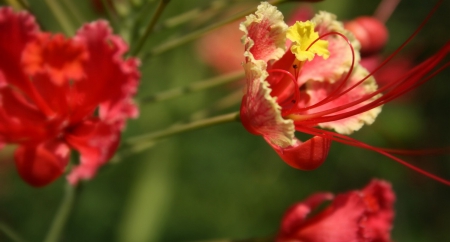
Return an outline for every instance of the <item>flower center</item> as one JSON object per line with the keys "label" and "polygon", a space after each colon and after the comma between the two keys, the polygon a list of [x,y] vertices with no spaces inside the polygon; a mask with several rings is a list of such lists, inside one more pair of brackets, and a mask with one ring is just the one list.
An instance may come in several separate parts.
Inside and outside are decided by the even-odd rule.
{"label": "flower center", "polygon": [[326,60],[330,54],[328,50],[328,41],[324,40],[320,40],[318,33],[314,29],[315,25],[312,21],[301,22],[297,21],[295,24],[289,27],[287,32],[286,37],[293,42],[291,49],[292,53],[296,56],[297,61],[311,61],[314,57],[316,55],[322,56]]}
{"label": "flower center", "polygon": [[83,69],[83,62],[88,58],[88,54],[83,45],[77,43],[71,39],[66,39],[63,35],[59,34],[52,36],[49,34],[40,34],[35,40],[27,45],[23,53],[22,62],[26,73],[32,76],[38,73],[48,73],[55,84],[60,86],[70,79],[76,80],[82,78],[84,74]]}

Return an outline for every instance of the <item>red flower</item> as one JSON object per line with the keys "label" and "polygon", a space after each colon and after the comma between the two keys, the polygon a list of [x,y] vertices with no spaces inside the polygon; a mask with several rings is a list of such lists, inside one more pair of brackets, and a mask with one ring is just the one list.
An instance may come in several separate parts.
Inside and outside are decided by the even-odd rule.
{"label": "red flower", "polygon": [[[370,146],[346,136],[359,129],[365,124],[371,124],[381,110],[381,105],[392,100],[429,79],[428,74],[450,52],[450,43],[444,46],[441,51],[426,61],[405,73],[395,81],[378,89],[372,74],[359,64],[360,60],[359,50],[361,45],[350,32],[344,28],[342,23],[335,20],[335,15],[320,11],[311,21],[297,22],[289,28],[283,21],[283,16],[275,7],[263,1],[259,6],[257,12],[247,17],[240,27],[245,34],[242,40],[245,47],[245,61],[243,65],[246,73],[247,88],[242,100],[240,115],[244,127],[251,133],[263,136],[266,140],[285,162],[295,168],[306,170],[315,169],[323,163],[327,155],[332,140],[377,151],[411,168],[435,179],[439,179],[391,155],[383,149]],[[304,143],[295,137],[295,131],[311,134],[313,138]],[[316,128],[316,126],[337,131],[332,132]],[[370,47],[370,42],[365,45]]]}
{"label": "red flower", "polygon": [[[296,241],[321,242],[391,242],[390,235],[394,215],[393,206],[395,199],[395,195],[388,182],[378,180],[374,180],[361,191],[352,191],[334,196],[330,193],[318,193],[311,196],[302,202],[294,205],[287,211],[282,220],[281,228],[277,237],[277,242],[292,242]],[[312,216],[308,216],[327,200],[331,200],[331,204],[320,212]]]}
{"label": "red flower", "polygon": [[15,153],[15,159],[18,172],[25,181],[34,186],[44,186],[62,175],[68,163],[71,149],[77,150],[80,154],[80,164],[72,169],[68,177],[70,183],[75,184],[81,179],[91,179],[95,174],[97,169],[113,155],[119,142],[121,131],[124,127],[126,119],[137,116],[138,111],[130,98],[135,94],[139,78],[138,61],[133,58],[124,61],[123,56],[128,47],[121,38],[112,34],[106,21],[98,21],[84,25],[73,38],[67,38],[60,34],[54,35],[40,31],[33,17],[25,12],[14,13],[11,8],[0,8],[0,52],[3,56],[0,60],[0,139],[2,143],[17,143],[18,147]]}

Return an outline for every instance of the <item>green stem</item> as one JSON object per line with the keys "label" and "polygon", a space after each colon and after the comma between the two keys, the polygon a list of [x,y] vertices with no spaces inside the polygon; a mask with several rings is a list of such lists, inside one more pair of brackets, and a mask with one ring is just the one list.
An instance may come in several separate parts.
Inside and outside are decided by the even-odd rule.
{"label": "green stem", "polygon": [[71,13],[71,14],[76,22],[77,27],[78,26],[81,26],[85,21],[86,19],[81,12],[77,4],[74,4],[72,1],[68,0],[63,0],[62,2],[66,7],[66,9],[70,10],[67,12]]}
{"label": "green stem", "polygon": [[20,237],[16,231],[15,231],[10,227],[3,222],[0,221],[0,231],[3,232],[4,235],[10,239],[15,242],[25,242],[25,240],[24,240]]}
{"label": "green stem", "polygon": [[226,1],[222,0],[217,0],[209,2],[204,6],[198,7],[190,10],[186,12],[180,14],[176,16],[171,17],[167,19],[163,22],[154,27],[155,29],[162,30],[167,28],[171,28],[195,19],[199,17],[206,14],[214,14],[219,10],[227,6],[231,6],[232,3],[240,1],[238,0],[230,0]]}
{"label": "green stem", "polygon": [[62,29],[68,36],[70,36],[74,34],[75,30],[72,25],[68,17],[64,12],[58,2],[59,1],[53,0],[45,0],[46,3]]}
{"label": "green stem", "polygon": [[111,24],[112,24],[113,28],[114,29],[118,31],[120,28],[119,19],[118,21],[117,16],[115,16],[116,11],[117,13],[114,3],[114,1],[110,2],[110,4],[106,1],[108,0],[101,0],[102,5],[105,10],[107,18],[109,19]]}
{"label": "green stem", "polygon": [[194,92],[206,89],[227,83],[244,77],[245,73],[242,71],[237,71],[227,74],[223,75],[209,79],[193,83],[186,86],[173,89],[158,93],[141,99],[140,102],[141,104],[145,104],[162,101],[174,98]]}
{"label": "green stem", "polygon": [[24,0],[5,0],[5,2],[11,6],[16,7],[18,7],[22,9],[26,9],[26,10],[30,11],[29,3]]}
{"label": "green stem", "polygon": [[73,208],[74,202],[77,194],[80,190],[80,184],[76,188],[68,183],[67,182],[65,191],[65,195],[55,216],[45,239],[44,242],[57,242],[60,238],[69,217]]}
{"label": "green stem", "polygon": [[[148,53],[144,55],[143,60],[144,62],[148,58],[165,52],[181,45],[189,42],[196,39],[213,30],[235,21],[256,11],[256,7],[248,10],[235,15],[229,18],[201,29],[192,32],[184,36],[171,40],[167,41],[162,44],[151,49]],[[270,2],[273,5],[277,5],[282,3],[294,1],[309,2],[317,2],[322,0],[274,0]]]}
{"label": "green stem", "polygon": [[153,16],[144,33],[140,39],[138,41],[136,46],[131,53],[134,56],[138,54],[142,48],[144,46],[145,42],[152,31],[155,25],[162,13],[165,8],[170,1],[171,0],[161,0]]}
{"label": "green stem", "polygon": [[140,142],[147,142],[151,140],[155,140],[160,139],[182,133],[212,126],[224,123],[235,121],[239,121],[239,112],[235,112],[226,114],[193,122],[192,123],[175,125],[164,130],[162,130],[151,133],[138,136],[127,139],[124,143],[126,145],[133,145]]}

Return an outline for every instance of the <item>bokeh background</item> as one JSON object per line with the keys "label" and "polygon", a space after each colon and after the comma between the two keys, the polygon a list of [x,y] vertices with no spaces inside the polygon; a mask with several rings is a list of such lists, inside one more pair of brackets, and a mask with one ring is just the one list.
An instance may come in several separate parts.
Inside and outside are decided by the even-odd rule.
{"label": "bokeh background", "polygon": [[[373,177],[390,181],[397,195],[396,214],[392,236],[394,241],[450,241],[449,225],[450,221],[450,188],[413,171],[388,158],[371,151],[334,143],[327,160],[321,168],[310,172],[298,171],[286,165],[266,143],[262,138],[250,134],[237,122],[212,127],[179,135],[162,140],[150,148],[104,167],[94,179],[84,184],[66,228],[62,241],[115,241],[119,242],[158,241],[198,241],[218,239],[241,239],[276,235],[283,212],[291,205],[318,191],[342,192],[364,187]],[[386,105],[374,124],[358,131],[352,137],[375,146],[403,149],[417,149],[450,146],[450,115],[449,86],[450,69],[445,71],[404,97]],[[3,148],[0,158],[0,221],[17,231],[26,241],[42,241],[63,196],[66,180],[62,178],[47,187],[36,189],[25,184],[17,175],[11,155],[14,147]],[[238,91],[239,81],[163,102],[140,104],[140,118],[129,122],[123,139],[164,128],[176,123],[239,110],[239,103],[223,108],[215,108],[216,102]],[[216,76],[221,74],[198,56],[205,43],[193,42],[149,58],[141,64],[142,78],[137,101],[159,92]],[[258,1],[244,1],[172,0],[163,14],[160,23],[170,20],[175,16],[199,8],[209,10],[192,14],[193,18],[171,28],[159,24],[147,42],[144,53],[171,39],[175,39],[196,29],[216,23],[235,9],[243,9],[257,5]],[[450,38],[448,15],[450,8],[449,2],[445,1],[424,28],[399,55],[415,63],[438,51]],[[390,54],[419,26],[436,1],[403,0],[386,23],[391,38],[382,54]],[[148,22],[159,1],[119,1],[121,13],[128,13],[128,17],[119,19],[120,27],[114,30],[123,35],[132,45],[136,43],[135,35],[145,24],[136,27],[131,24],[141,15],[143,24]],[[342,0],[338,1],[329,0],[311,5],[316,10],[325,10],[335,13],[343,21],[362,15],[372,15],[379,1]],[[450,154],[403,157],[408,161],[434,173],[450,179]],[[44,1],[29,1],[33,12],[44,30],[58,32],[62,29]],[[85,22],[107,16],[90,1],[64,0],[67,11],[79,10]],[[288,16],[298,7],[299,3],[286,3],[278,7]],[[219,48],[227,45],[230,40],[224,35],[222,39],[210,44]],[[212,2],[223,3],[214,11],[209,8]],[[0,241],[10,241],[5,235],[0,232]]]}

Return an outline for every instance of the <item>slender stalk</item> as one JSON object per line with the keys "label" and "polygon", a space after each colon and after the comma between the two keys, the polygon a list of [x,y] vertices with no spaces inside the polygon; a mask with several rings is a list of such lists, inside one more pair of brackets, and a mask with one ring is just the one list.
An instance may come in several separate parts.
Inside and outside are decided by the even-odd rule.
{"label": "slender stalk", "polygon": [[118,18],[115,14],[117,12],[115,8],[114,2],[110,2],[111,4],[108,3],[107,0],[101,0],[101,2],[105,11],[107,17],[110,21],[112,25],[115,30],[119,30],[120,26]]}
{"label": "slender stalk", "polygon": [[382,0],[380,4],[378,6],[373,15],[373,16],[379,20],[384,23],[386,23],[400,2],[400,0]]}
{"label": "slender stalk", "polygon": [[67,35],[71,36],[75,31],[75,30],[67,16],[59,4],[59,2],[55,0],[45,0],[45,2],[48,6],[62,29]]}
{"label": "slender stalk", "polygon": [[85,22],[86,18],[84,17],[77,4],[75,4],[70,0],[63,0],[62,2],[66,7],[69,11],[68,11],[73,17],[76,22],[76,26],[80,26]]}
{"label": "slender stalk", "polygon": [[162,13],[165,8],[170,1],[171,0],[161,0],[153,16],[144,33],[140,39],[138,41],[136,46],[131,53],[135,56],[136,55],[137,55],[142,48],[144,46],[145,42],[152,31],[155,25]]}
{"label": "slender stalk", "polygon": [[140,104],[145,104],[163,101],[198,91],[210,88],[230,82],[244,77],[245,73],[242,71],[238,71],[223,75],[209,79],[193,83],[183,87],[180,87],[162,92],[144,98],[140,100]]}
{"label": "slender stalk", "polygon": [[155,140],[160,139],[174,135],[207,127],[230,122],[235,121],[239,121],[239,112],[234,112],[232,113],[226,114],[210,118],[197,121],[191,123],[175,125],[164,130],[162,130],[151,133],[138,136],[127,139],[124,143],[126,145],[133,145],[140,142],[147,142],[151,140]]}
{"label": "slender stalk", "polygon": [[5,222],[0,221],[0,232],[4,232],[2,233],[12,241],[15,242],[25,242],[25,240],[24,240],[20,237],[16,231],[15,231],[10,227],[4,223]]}
{"label": "slender stalk", "polygon": [[69,217],[73,208],[74,202],[77,194],[80,190],[80,186],[75,187],[67,183],[65,191],[65,195],[55,216],[45,239],[44,242],[57,242],[60,238]]}
{"label": "slender stalk", "polygon": [[161,30],[167,28],[171,28],[182,24],[195,19],[205,14],[210,14],[215,13],[219,10],[234,3],[240,0],[214,0],[216,1],[211,1],[206,4],[208,5],[197,7],[188,11],[175,16],[171,17],[167,19],[163,22],[154,27],[156,29]]}
{"label": "slender stalk", "polygon": [[[229,18],[201,29],[192,32],[182,37],[167,41],[162,44],[151,49],[148,53],[144,55],[143,60],[144,62],[148,58],[152,56],[160,54],[196,39],[213,30],[235,21],[256,11],[256,8],[251,8],[250,10],[244,11]],[[303,2],[317,2],[322,0],[274,0],[269,2],[273,5],[276,5],[287,2],[292,2],[296,1]]]}
{"label": "slender stalk", "polygon": [[6,3],[14,7],[18,7],[22,9],[25,9],[29,11],[30,10],[28,2],[25,1],[27,0],[5,0]]}

